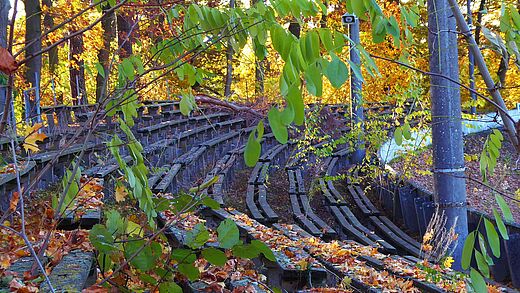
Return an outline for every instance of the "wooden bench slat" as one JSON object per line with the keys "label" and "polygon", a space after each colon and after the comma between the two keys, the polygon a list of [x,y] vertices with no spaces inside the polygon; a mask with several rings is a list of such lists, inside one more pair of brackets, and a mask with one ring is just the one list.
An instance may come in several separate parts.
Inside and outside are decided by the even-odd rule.
{"label": "wooden bench slat", "polygon": [[388,217],[384,216],[380,216],[379,219],[388,227],[395,233],[408,242],[419,249],[421,248],[421,244],[416,240],[411,237],[401,229],[392,222]]}
{"label": "wooden bench slat", "polygon": [[338,203],[336,199],[331,195],[329,190],[326,185],[325,180],[322,178],[320,178],[319,181],[321,191],[326,200],[329,205],[338,205]]}
{"label": "wooden bench slat", "polygon": [[253,185],[248,185],[246,195],[246,204],[252,216],[255,220],[262,221],[264,220],[264,218],[257,206],[255,202],[255,186]]}
{"label": "wooden bench slat", "polygon": [[356,205],[361,211],[364,215],[373,215],[373,211],[369,210],[366,206],[364,202],[361,200],[352,186],[353,185],[349,185],[348,184],[347,189],[351,195]]}
{"label": "wooden bench slat", "polygon": [[302,194],[300,195],[299,195],[304,211],[307,217],[311,219],[320,229],[325,234],[330,237],[333,237],[337,235],[336,231],[332,228],[324,221],[315,214],[310,205],[307,195],[303,194]]}
{"label": "wooden bench slat", "polygon": [[[86,284],[90,274],[94,271],[93,268],[95,256],[93,252],[84,252],[79,250],[75,250],[64,256],[62,260],[54,268],[49,276],[49,278],[56,292],[81,292]],[[41,292],[50,292],[50,289],[45,281],[40,287]]]}
{"label": "wooden bench slat", "polygon": [[411,254],[417,257],[421,257],[421,253],[420,249],[410,243],[406,241],[391,230],[376,216],[369,216],[369,218],[372,223],[386,238],[386,239],[405,251],[406,252]]}
{"label": "wooden bench slat", "polygon": [[270,221],[276,222],[279,218],[277,214],[272,209],[267,200],[267,190],[265,186],[261,185],[259,186],[258,187],[258,202],[266,217]]}
{"label": "wooden bench slat", "polygon": [[362,232],[373,241],[376,243],[380,244],[388,253],[395,253],[395,248],[386,241],[380,237],[373,231],[367,228],[367,227],[360,223],[356,216],[353,214],[347,206],[341,206],[340,210],[349,222],[357,229]]}
{"label": "wooden bench slat", "polygon": [[334,206],[330,206],[331,210],[336,220],[347,234],[355,240],[365,245],[376,246],[377,246],[370,238],[357,229],[352,225],[348,222],[341,212],[338,207]]}
{"label": "wooden bench slat", "polygon": [[156,186],[153,190],[157,192],[164,192],[168,190],[168,188],[172,183],[174,179],[181,169],[183,165],[176,163],[174,164],[173,164],[169,171],[166,173],[162,179]]}

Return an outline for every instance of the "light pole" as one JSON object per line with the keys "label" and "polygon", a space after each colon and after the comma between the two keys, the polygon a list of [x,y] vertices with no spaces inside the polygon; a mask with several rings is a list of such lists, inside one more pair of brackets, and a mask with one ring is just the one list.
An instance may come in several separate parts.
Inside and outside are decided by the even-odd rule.
{"label": "light pole", "polygon": [[349,27],[349,36],[351,40],[349,44],[350,48],[350,57],[351,65],[350,80],[351,92],[352,114],[352,129],[358,129],[359,131],[358,137],[355,144],[355,149],[351,157],[352,163],[360,164],[366,155],[365,144],[363,137],[364,127],[364,114],[362,92],[362,82],[355,73],[351,66],[361,67],[361,62],[359,52],[356,46],[360,44],[360,38],[359,19],[353,14],[344,14],[342,17],[342,24]]}

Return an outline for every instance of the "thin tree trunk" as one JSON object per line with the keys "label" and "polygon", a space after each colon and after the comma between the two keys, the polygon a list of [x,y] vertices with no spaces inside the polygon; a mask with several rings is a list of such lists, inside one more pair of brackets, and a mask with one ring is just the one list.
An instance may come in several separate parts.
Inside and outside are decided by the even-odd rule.
{"label": "thin tree trunk", "polygon": [[[462,247],[468,233],[467,217],[466,186],[464,175],[464,160],[460,90],[459,86],[444,78],[431,75],[430,87],[432,108],[432,139],[435,200],[441,214],[447,218],[444,227],[447,231],[453,228],[458,237],[450,247],[453,251],[452,255],[455,260],[454,269],[461,269],[460,261],[462,254]],[[456,23],[452,11],[447,8],[454,4],[446,0],[429,0],[427,5],[428,9],[428,26],[429,30],[428,41],[430,56],[430,71],[446,76],[459,81],[457,35],[451,32],[456,31]]]}
{"label": "thin tree trunk", "polygon": [[[53,77],[55,74],[55,70],[59,60],[58,59],[58,46],[56,46],[51,49],[48,53],[48,57],[49,69]],[[46,31],[50,30],[54,25],[54,18],[52,14],[53,13],[48,12],[44,14],[43,20],[43,24]],[[52,6],[52,0],[42,0],[42,5],[48,8],[46,9],[49,10]],[[51,41],[47,40],[46,45],[49,46],[51,45]]]}
{"label": "thin tree trunk", "polygon": [[[325,11],[324,15],[323,13],[320,20],[320,27],[323,28],[327,28],[327,15]],[[322,3],[324,3],[325,7],[328,7],[328,1],[326,0]]]}
{"label": "thin tree trunk", "polygon": [[[255,96],[264,96],[265,91],[264,87],[265,67],[265,57],[261,60],[259,60],[255,55]],[[259,1],[264,1],[262,0],[253,0],[253,4],[255,4]]]}
{"label": "thin tree trunk", "polygon": [[[7,49],[7,28],[9,21],[9,11],[11,6],[9,0],[0,0],[0,46]],[[7,90],[6,85],[7,87],[7,80],[1,83],[0,94],[0,105],[2,112],[0,115],[3,116],[3,111],[8,107],[6,104]]]}
{"label": "thin tree trunk", "polygon": [[117,18],[118,44],[121,49],[119,54],[121,58],[126,58],[132,55],[133,52],[132,47],[134,41],[131,33],[133,22],[130,16],[122,13],[117,13]]}
{"label": "thin tree trunk", "polygon": [[85,85],[84,62],[79,56],[83,53],[84,49],[83,44],[83,35],[81,34],[74,37],[69,40],[70,50],[69,57],[70,65],[69,69],[70,75],[70,84],[72,100],[75,105],[87,104]]}
{"label": "thin tree trunk", "polygon": [[9,0],[0,0],[0,46],[4,48],[7,48],[7,27],[9,23],[9,11],[11,7],[10,2]]}
{"label": "thin tree trunk", "polygon": [[102,66],[104,70],[104,77],[102,74],[98,73],[96,77],[96,101],[98,102],[102,101],[103,98],[108,89],[107,88],[108,84],[109,70],[110,45],[114,41],[115,37],[115,15],[112,11],[107,13],[105,7],[105,15],[102,21],[102,28],[104,32],[103,37],[103,47],[99,50],[98,55],[98,61]]}
{"label": "thin tree trunk", "polygon": [[[28,43],[37,40],[25,49],[25,57],[34,56],[34,58],[30,59],[26,64],[26,68],[25,77],[31,88],[35,89],[35,90],[40,88],[42,60],[41,54],[38,54],[42,47],[41,40],[41,18],[42,14],[39,0],[25,0],[24,2],[26,17],[26,21],[25,42]],[[36,96],[31,94],[28,101],[29,105],[25,104],[24,106],[27,107],[31,116],[35,114],[34,110],[36,105]],[[23,118],[29,118],[28,116]]]}
{"label": "thin tree trunk", "polygon": [[502,56],[501,59],[497,73],[499,80],[497,84],[495,85],[497,88],[501,88],[505,87],[506,83],[506,75],[509,68],[509,60],[510,60],[509,56]]}
{"label": "thin tree trunk", "polygon": [[482,0],[480,1],[479,10],[477,14],[477,19],[475,29],[475,40],[478,46],[480,43],[480,37],[482,28],[481,25],[483,16],[483,12],[485,8],[486,2],[486,0]]}
{"label": "thin tree trunk", "polygon": [[[38,40],[26,48],[25,57],[36,55],[41,49],[41,9],[39,0],[26,0],[24,1],[26,17],[26,26],[25,39],[26,43],[36,40]],[[39,84],[35,84],[39,81],[41,74],[41,54],[31,59],[26,63],[27,69],[26,74],[26,78],[33,88],[39,86]],[[39,78],[35,78],[37,74]]]}
{"label": "thin tree trunk", "polygon": [[265,58],[262,60],[258,60],[258,58],[255,62],[255,95],[258,96],[263,96],[265,91],[264,86],[264,76]]}
{"label": "thin tree trunk", "polygon": [[[231,38],[227,43],[226,60],[227,64],[227,68],[225,80],[225,86],[224,93],[225,97],[229,97],[231,94],[231,89],[233,74],[233,63],[232,65],[233,57],[233,48],[231,42]],[[235,6],[235,0],[230,0],[230,7],[232,10]]]}

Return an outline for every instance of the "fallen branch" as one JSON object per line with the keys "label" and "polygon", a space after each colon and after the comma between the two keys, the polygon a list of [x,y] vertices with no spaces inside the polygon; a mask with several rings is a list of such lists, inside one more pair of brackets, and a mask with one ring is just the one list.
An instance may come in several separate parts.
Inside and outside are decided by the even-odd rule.
{"label": "fallen branch", "polygon": [[199,103],[217,105],[217,106],[224,107],[230,109],[235,112],[241,112],[248,113],[262,119],[266,116],[249,107],[236,105],[236,104],[224,101],[207,95],[202,94],[198,94],[196,95],[195,96],[195,100]]}

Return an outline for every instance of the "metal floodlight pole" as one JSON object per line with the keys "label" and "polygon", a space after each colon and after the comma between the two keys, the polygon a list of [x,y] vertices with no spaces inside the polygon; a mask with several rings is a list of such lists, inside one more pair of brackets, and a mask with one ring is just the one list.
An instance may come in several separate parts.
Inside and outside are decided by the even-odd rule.
{"label": "metal floodlight pole", "polygon": [[431,76],[430,87],[431,100],[433,165],[434,181],[434,199],[439,211],[446,219],[444,226],[447,230],[453,228],[458,237],[450,246],[453,258],[455,259],[454,268],[460,270],[463,245],[468,233],[467,216],[467,208],[465,174],[461,109],[460,86],[440,76],[448,76],[453,80],[459,80],[457,34],[453,33],[456,29],[456,21],[451,9],[452,4],[447,0],[428,0],[428,43],[430,55],[430,71],[441,75],[437,76]]}
{"label": "metal floodlight pole", "polygon": [[[362,162],[366,155],[365,144],[363,137],[364,127],[364,115],[362,91],[362,80],[355,75],[355,71],[351,68],[350,77],[351,92],[352,114],[352,129],[356,129],[360,132],[357,140],[355,144],[355,149],[351,157],[351,162],[358,164]],[[360,33],[359,20],[354,14],[344,14],[342,17],[342,24],[349,27],[349,36],[351,40],[350,47],[350,60],[354,66],[361,66],[360,56],[357,47],[360,43]]]}

